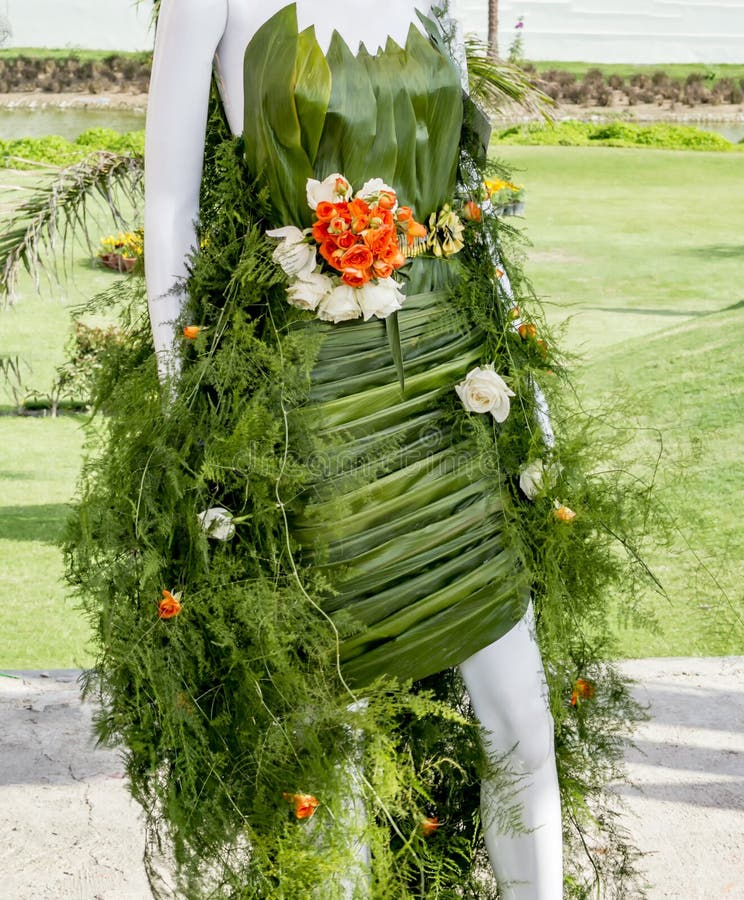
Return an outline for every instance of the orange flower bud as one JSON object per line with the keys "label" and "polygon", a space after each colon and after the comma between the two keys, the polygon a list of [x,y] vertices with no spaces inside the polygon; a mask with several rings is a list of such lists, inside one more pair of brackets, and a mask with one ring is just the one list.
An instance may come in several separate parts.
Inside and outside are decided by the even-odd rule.
{"label": "orange flower bud", "polygon": [[592,699],[595,695],[595,689],[593,684],[583,679],[580,678],[575,681],[572,694],[571,703],[572,706],[577,706],[581,699]]}
{"label": "orange flower bud", "polygon": [[424,837],[428,837],[437,831],[439,824],[439,820],[437,816],[426,817],[421,820],[420,825],[420,829],[421,833]]}
{"label": "orange flower bud", "polygon": [[195,340],[198,336],[201,330],[200,326],[194,325],[190,325],[183,328],[183,334],[186,339],[191,340]]}
{"label": "orange flower bud", "polygon": [[473,221],[480,222],[482,218],[482,211],[480,206],[473,201],[469,201],[464,205],[463,212],[464,218]]}
{"label": "orange flower bud", "polygon": [[319,805],[319,801],[313,795],[305,794],[296,794],[287,792],[283,792],[282,797],[289,802],[293,803],[296,818],[301,819],[306,819],[312,817]]}
{"label": "orange flower bud", "polygon": [[180,601],[180,593],[172,594],[169,590],[163,589],[162,593],[163,597],[159,604],[158,611],[159,618],[164,619],[169,619],[178,615],[182,608]]}
{"label": "orange flower bud", "polygon": [[397,200],[395,193],[386,191],[381,191],[379,195],[378,204],[383,210],[391,210],[395,207]]}
{"label": "orange flower bud", "polygon": [[[515,305],[509,311],[509,317],[515,320],[520,317],[520,311],[519,307]],[[499,271],[501,270],[497,270],[497,272]]]}
{"label": "orange flower bud", "polygon": [[409,246],[412,246],[415,238],[425,238],[428,233],[425,226],[413,220],[410,220],[407,227],[407,242]]}
{"label": "orange flower bud", "polygon": [[570,522],[574,520],[577,514],[567,506],[563,505],[559,505],[556,500],[556,505],[553,511],[553,514],[556,519],[562,522]]}
{"label": "orange flower bud", "polygon": [[546,342],[542,339],[538,339],[536,342],[538,349],[543,357],[543,358],[547,359],[548,353],[548,347]]}
{"label": "orange flower bud", "polygon": [[525,322],[518,326],[518,332],[521,338],[526,339],[531,339],[535,338],[536,334],[536,327],[533,323],[529,323]]}
{"label": "orange flower bud", "polygon": [[[505,273],[503,269],[497,267],[494,271],[496,278],[500,280],[500,279],[504,277]],[[518,311],[518,306],[514,308]]]}

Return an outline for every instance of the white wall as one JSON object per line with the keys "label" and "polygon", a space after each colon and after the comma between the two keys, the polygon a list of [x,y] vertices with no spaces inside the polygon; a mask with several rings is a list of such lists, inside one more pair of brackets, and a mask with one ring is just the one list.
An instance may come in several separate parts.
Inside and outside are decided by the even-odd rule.
{"label": "white wall", "polygon": [[5,46],[125,50],[152,49],[152,37],[148,30],[152,4],[146,0],[138,8],[133,0],[0,0],[0,14],[9,21],[13,34]]}
{"label": "white wall", "polygon": [[[505,55],[514,37],[514,26],[520,16],[524,17],[523,37],[526,59],[601,62],[661,63],[676,62],[744,63],[744,0],[599,0],[499,0],[500,25],[499,50]],[[454,0],[467,30],[485,36],[487,28],[487,0]]]}
{"label": "white wall", "polygon": [[[524,15],[523,39],[527,59],[579,60],[601,62],[744,62],[744,0],[552,0],[500,0],[500,51],[505,54],[513,38],[517,18]],[[134,0],[0,0],[0,14],[9,19],[13,32],[9,46],[86,48],[120,50],[148,49],[153,43],[148,27],[151,3],[146,0],[137,8]],[[454,10],[463,20],[466,30],[485,36],[487,25],[487,0],[453,0]]]}

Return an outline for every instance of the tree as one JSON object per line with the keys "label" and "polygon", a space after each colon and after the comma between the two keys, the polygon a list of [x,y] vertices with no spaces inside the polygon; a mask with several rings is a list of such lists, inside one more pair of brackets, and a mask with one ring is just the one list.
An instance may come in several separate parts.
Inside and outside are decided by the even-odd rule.
{"label": "tree", "polygon": [[498,0],[489,0],[488,7],[488,39],[487,39],[489,55],[494,58],[498,58],[498,33],[499,19]]}

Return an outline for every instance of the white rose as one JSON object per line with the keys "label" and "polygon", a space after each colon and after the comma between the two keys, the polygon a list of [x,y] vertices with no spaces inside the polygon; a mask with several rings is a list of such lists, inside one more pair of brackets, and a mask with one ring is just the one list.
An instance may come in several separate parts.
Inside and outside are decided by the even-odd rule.
{"label": "white rose", "polygon": [[489,412],[497,422],[501,423],[505,421],[510,412],[510,398],[516,396],[508,387],[503,379],[494,370],[490,364],[482,368],[477,367],[469,372],[463,382],[456,385],[455,389],[467,412],[484,413]]}
{"label": "white rose", "polygon": [[339,173],[333,173],[322,181],[311,179],[307,179],[306,190],[307,202],[311,209],[315,210],[320,202],[328,202],[333,203],[350,198],[352,192],[351,186],[345,177]]}
{"label": "white rose", "polygon": [[287,291],[287,300],[293,305],[301,309],[314,311],[322,299],[332,291],[333,285],[331,278],[320,273],[310,273],[303,276],[301,280],[297,280],[290,285]]}
{"label": "white rose", "polygon": [[378,282],[370,281],[362,287],[355,289],[357,296],[365,321],[374,316],[383,319],[395,311],[401,308],[405,297],[398,283],[391,277]]}
{"label": "white rose", "polygon": [[203,530],[206,532],[207,536],[216,540],[225,541],[233,537],[235,533],[235,527],[232,520],[232,514],[227,510],[220,507],[211,508],[197,514],[197,517]]}
{"label": "white rose", "polygon": [[273,252],[273,258],[281,267],[286,274],[298,278],[303,278],[313,272],[317,264],[315,247],[304,240],[311,230],[304,232],[294,226],[287,226],[266,232],[268,237],[277,238],[280,242]]}
{"label": "white rose", "polygon": [[357,193],[357,198],[365,200],[371,205],[379,200],[380,194],[383,192],[390,194],[396,198],[394,205],[390,211],[393,212],[398,209],[397,196],[395,190],[386,184],[379,178],[368,180]]}
{"label": "white rose", "polygon": [[539,494],[543,487],[545,473],[544,464],[541,458],[525,465],[520,469],[519,484],[520,489],[528,499],[533,500]]}
{"label": "white rose", "polygon": [[333,289],[320,303],[318,310],[318,318],[335,323],[358,318],[362,313],[357,299],[358,290],[342,283]]}

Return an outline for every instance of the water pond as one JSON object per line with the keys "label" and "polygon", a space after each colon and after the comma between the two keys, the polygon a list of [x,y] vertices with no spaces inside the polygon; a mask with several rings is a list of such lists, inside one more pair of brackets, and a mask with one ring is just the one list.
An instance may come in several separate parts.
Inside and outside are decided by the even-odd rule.
{"label": "water pond", "polygon": [[17,108],[0,108],[0,139],[5,140],[30,137],[35,138],[47,135],[57,135],[72,141],[84,131],[93,128],[108,128],[121,132],[128,132],[144,128],[145,117],[144,113],[118,109],[67,109],[51,108],[39,109]]}
{"label": "water pond", "polygon": [[[39,137],[52,134],[73,140],[82,132],[91,128],[110,128],[120,132],[127,132],[144,128],[145,113],[118,109],[93,109],[89,108],[73,109],[48,108],[42,109],[12,108],[0,108],[0,140],[27,137]],[[704,130],[717,133],[735,143],[744,139],[744,122],[718,121],[691,123]],[[667,124],[676,124],[671,120]]]}

